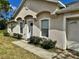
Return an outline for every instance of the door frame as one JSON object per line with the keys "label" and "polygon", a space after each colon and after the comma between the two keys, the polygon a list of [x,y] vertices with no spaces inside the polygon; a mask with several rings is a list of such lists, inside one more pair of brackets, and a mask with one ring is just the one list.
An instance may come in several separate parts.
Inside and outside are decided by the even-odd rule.
{"label": "door frame", "polygon": [[[29,35],[29,39],[33,35],[33,26],[32,26],[32,31],[31,34],[29,33],[29,24],[28,23],[30,21],[34,24],[34,22],[33,19],[31,18],[27,20],[27,27],[28,27],[28,32],[27,35]],[[28,33],[29,33],[29,34]]]}

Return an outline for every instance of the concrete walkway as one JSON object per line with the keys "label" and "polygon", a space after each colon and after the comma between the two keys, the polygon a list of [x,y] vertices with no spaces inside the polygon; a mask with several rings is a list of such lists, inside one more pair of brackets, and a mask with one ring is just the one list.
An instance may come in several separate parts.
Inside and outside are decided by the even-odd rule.
{"label": "concrete walkway", "polygon": [[27,41],[23,40],[19,40],[21,41],[14,41],[13,43],[21,47],[22,48],[23,48],[28,51],[42,58],[43,59],[52,59],[52,57],[58,55],[56,53],[52,53],[47,51],[47,50],[37,47],[36,47],[33,45],[27,44]]}

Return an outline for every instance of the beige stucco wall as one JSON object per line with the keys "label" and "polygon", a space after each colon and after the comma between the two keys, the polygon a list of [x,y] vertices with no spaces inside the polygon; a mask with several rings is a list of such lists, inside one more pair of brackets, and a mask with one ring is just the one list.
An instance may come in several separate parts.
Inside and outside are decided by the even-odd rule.
{"label": "beige stucco wall", "polygon": [[47,2],[42,0],[27,0],[25,6],[32,10],[33,11],[37,13],[38,13],[42,11],[48,11],[52,12],[55,11],[56,8],[58,8],[57,4],[52,2],[51,4],[51,2]]}
{"label": "beige stucco wall", "polygon": [[[7,25],[7,28],[8,34],[9,32],[12,37],[13,35],[13,33],[20,33],[20,29],[18,24],[16,23],[10,23]],[[15,26],[13,28],[13,30],[11,30],[11,26]]]}
{"label": "beige stucco wall", "polygon": [[35,19],[36,15],[37,14],[40,12],[44,11],[48,11],[52,13],[56,10],[57,7],[58,9],[58,5],[55,3],[48,2],[40,0],[27,0],[26,2],[17,16],[16,16],[15,20],[19,17],[21,17],[24,21],[24,17],[28,15],[32,15]]}
{"label": "beige stucco wall", "polygon": [[34,21],[33,28],[33,36],[40,36],[40,32],[41,30],[39,24],[39,20],[35,20],[37,21]]}
{"label": "beige stucco wall", "polygon": [[[66,49],[66,34],[64,26],[65,28],[65,21],[63,17],[63,15],[51,15],[51,13],[53,13],[56,9],[57,8],[58,8],[57,4],[53,3],[40,0],[27,0],[22,9],[19,13],[15,19],[15,20],[19,17],[21,17],[24,21],[24,17],[28,15],[32,15],[34,17],[32,18],[37,18],[35,19],[32,20],[34,21],[33,28],[33,36],[41,36],[41,20],[45,19],[49,19],[49,27],[50,25],[49,32],[49,38],[53,40],[53,41],[56,40],[57,40],[57,45],[56,46],[62,49]],[[23,29],[23,38],[27,39],[29,35],[28,32],[28,28],[27,23],[26,23]],[[17,25],[15,29],[14,29],[16,33],[17,31],[19,34],[19,26]],[[39,12],[44,12],[42,11],[49,11],[46,13],[41,13]],[[40,14],[38,15],[36,14]],[[37,15],[37,17],[35,16]],[[26,20],[28,20],[27,18]]]}
{"label": "beige stucco wall", "polygon": [[10,23],[8,24],[7,25],[7,31],[12,37],[13,34],[11,30],[11,23]]}
{"label": "beige stucco wall", "polygon": [[67,44],[66,39],[66,33],[64,27],[65,27],[64,23],[65,23],[64,19],[64,15],[62,14],[60,15],[58,15],[52,16],[52,19],[50,25],[51,23],[51,25],[50,29],[51,27],[50,32],[50,37],[54,39],[55,40],[57,40],[57,45],[56,46],[62,49],[66,49],[66,42]]}
{"label": "beige stucco wall", "polygon": [[51,14],[47,12],[48,13],[44,13],[40,14],[37,18],[37,20],[34,24],[34,28],[35,26],[34,31],[34,35],[37,36],[41,36],[41,20],[48,19],[49,19],[49,37],[47,38],[54,40],[52,41],[57,41],[57,46],[56,44],[57,47],[62,49],[66,49],[66,42],[67,44],[66,39],[66,33],[64,27],[65,26],[64,23],[65,23],[64,19],[64,15],[51,15]]}
{"label": "beige stucco wall", "polygon": [[[41,20],[48,19],[49,21],[49,27],[50,25],[50,13],[48,12],[44,12],[46,13],[42,13],[37,16],[37,21],[36,25],[39,30],[38,35],[41,36],[42,36],[41,31]],[[37,24],[38,24],[38,25],[37,26]],[[50,31],[49,30],[49,32],[50,32]]]}
{"label": "beige stucco wall", "polygon": [[34,18],[36,14],[36,13],[29,9],[24,6],[23,7],[19,13],[16,17],[15,19],[16,21],[19,16],[20,18],[21,16],[22,20],[24,20],[25,16],[29,15],[33,15]]}
{"label": "beige stucco wall", "polygon": [[[60,48],[66,49],[68,42],[67,44],[67,39],[68,41],[66,34],[67,36],[66,31],[67,28],[65,27],[67,26],[66,22],[66,18],[74,18],[79,17],[79,11],[72,11],[74,12],[64,13],[66,14],[61,14],[56,16],[52,16],[52,19],[50,25],[51,23],[51,25],[50,29],[51,27],[50,31],[51,33],[50,37],[57,40],[57,42],[58,42],[56,46]],[[52,36],[51,37],[51,35],[52,35]],[[74,34],[74,36],[75,36],[75,35]]]}
{"label": "beige stucco wall", "polygon": [[17,18],[20,17],[24,20],[25,14],[26,16],[26,11],[24,5],[23,7],[16,17],[15,16],[15,21],[17,21]]}
{"label": "beige stucco wall", "polygon": [[18,23],[14,28],[13,31],[13,33],[19,33],[20,35],[20,27]]}
{"label": "beige stucco wall", "polygon": [[74,12],[69,12],[64,14],[64,18],[70,18],[75,17],[79,17],[79,11],[72,11]]}
{"label": "beige stucco wall", "polygon": [[[21,17],[24,21],[24,17],[28,15],[32,15],[33,17],[34,18],[38,18],[36,16],[39,12],[44,11],[54,12],[56,8],[58,8],[57,4],[44,1],[40,0],[27,0],[23,7],[15,19],[15,20],[19,17]],[[33,33],[35,35],[40,36],[40,31],[39,26],[40,28],[39,24],[40,26],[39,21],[35,20],[37,21],[34,20]],[[25,35],[24,38],[26,35],[25,33],[27,30],[26,31],[24,30],[24,35]],[[26,28],[27,28],[25,25],[24,29]],[[43,14],[42,18],[44,16]],[[46,15],[45,17],[47,17]],[[35,34],[35,32],[36,32],[36,33]],[[27,34],[27,36],[28,36],[28,35]]]}

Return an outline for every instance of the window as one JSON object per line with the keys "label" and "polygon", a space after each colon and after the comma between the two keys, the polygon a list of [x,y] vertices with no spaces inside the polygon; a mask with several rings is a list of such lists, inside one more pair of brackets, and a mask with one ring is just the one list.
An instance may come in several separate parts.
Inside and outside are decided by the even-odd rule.
{"label": "window", "polygon": [[48,37],[49,29],[49,21],[46,19],[41,21],[41,26],[42,36],[44,36]]}
{"label": "window", "polygon": [[23,22],[20,22],[20,33],[23,33]]}
{"label": "window", "polygon": [[13,24],[11,24],[11,32],[13,32]]}

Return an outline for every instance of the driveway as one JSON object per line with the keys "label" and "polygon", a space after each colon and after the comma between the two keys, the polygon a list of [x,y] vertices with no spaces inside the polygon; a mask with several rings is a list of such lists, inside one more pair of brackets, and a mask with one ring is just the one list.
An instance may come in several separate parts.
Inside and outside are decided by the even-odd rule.
{"label": "driveway", "polygon": [[79,52],[79,41],[68,41],[68,46],[67,44],[69,50],[70,49],[71,49]]}

